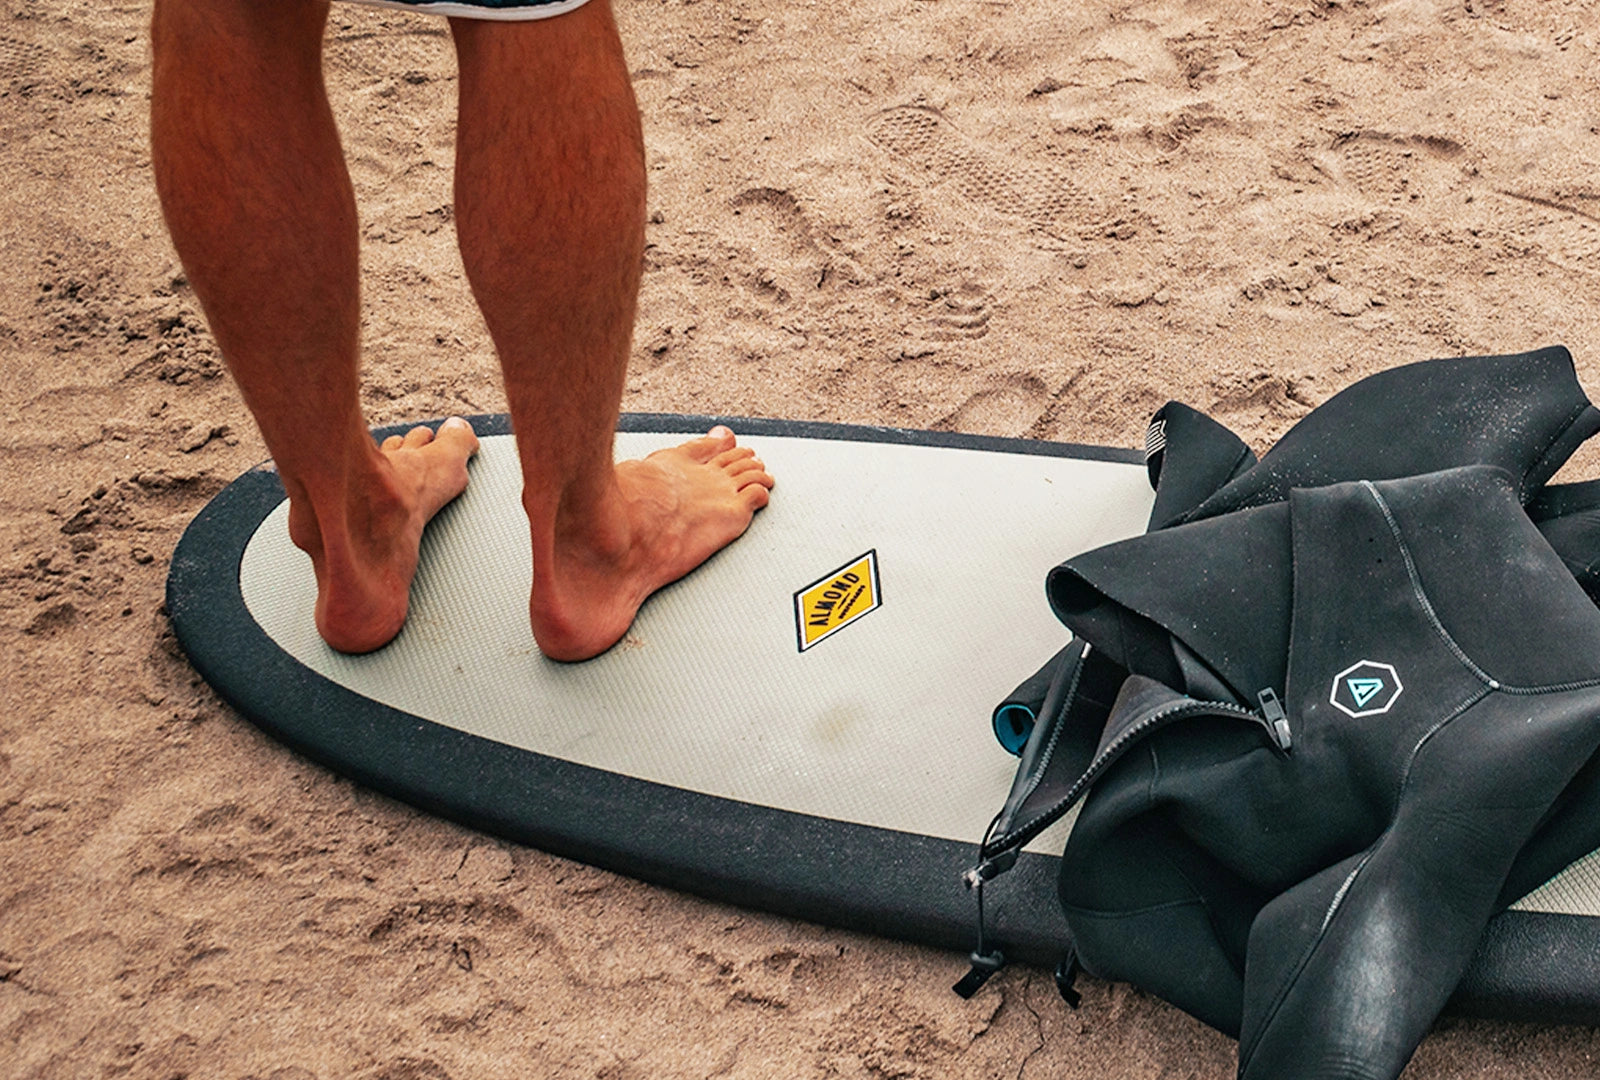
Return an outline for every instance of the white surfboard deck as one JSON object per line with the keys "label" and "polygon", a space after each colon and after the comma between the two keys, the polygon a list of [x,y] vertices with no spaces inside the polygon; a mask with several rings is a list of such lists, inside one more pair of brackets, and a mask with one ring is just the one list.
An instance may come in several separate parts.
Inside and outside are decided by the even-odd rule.
{"label": "white surfboard deck", "polygon": [[[1047,607],[1043,585],[1047,571],[1068,555],[1143,531],[1152,496],[1144,468],[1138,465],[960,449],[768,436],[749,439],[779,485],[744,536],[695,573],[651,598],[622,644],[584,664],[558,664],[539,655],[529,630],[527,606],[531,568],[518,462],[511,435],[485,437],[466,492],[428,529],[407,627],[390,646],[366,656],[346,656],[326,647],[313,628],[315,584],[309,559],[287,539],[287,503],[267,517],[246,550],[239,583],[251,614],[268,634],[304,665],[362,695],[431,721],[531,751],[670,786],[794,812],[974,843],[1005,798],[1017,761],[996,743],[987,718],[996,703],[1071,637]],[[875,551],[882,605],[800,651],[795,593]],[[622,433],[616,443],[620,459],[682,442],[678,434]],[[1033,849],[1061,851],[1061,829],[1036,839]]]}

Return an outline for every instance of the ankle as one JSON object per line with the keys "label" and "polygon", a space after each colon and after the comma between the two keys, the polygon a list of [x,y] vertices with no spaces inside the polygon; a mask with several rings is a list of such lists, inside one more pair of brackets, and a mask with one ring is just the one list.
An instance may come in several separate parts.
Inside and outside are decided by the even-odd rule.
{"label": "ankle", "polygon": [[633,528],[621,490],[610,473],[601,483],[574,484],[554,497],[525,493],[523,501],[534,539],[535,565],[537,571],[543,561],[552,572],[562,563],[575,560],[591,565],[614,565],[623,562],[633,546]]}
{"label": "ankle", "polygon": [[313,474],[283,479],[290,498],[289,533],[292,541],[315,558],[331,556],[337,559],[357,551],[365,553],[403,530],[410,513],[391,466],[371,443],[345,456],[344,461],[326,461]]}

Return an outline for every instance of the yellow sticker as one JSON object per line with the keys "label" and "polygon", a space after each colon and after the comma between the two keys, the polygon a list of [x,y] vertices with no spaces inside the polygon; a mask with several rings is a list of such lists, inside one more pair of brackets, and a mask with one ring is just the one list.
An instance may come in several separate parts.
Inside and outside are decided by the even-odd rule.
{"label": "yellow sticker", "polygon": [[802,652],[831,634],[881,606],[881,581],[874,549],[832,572],[794,594],[799,647]]}

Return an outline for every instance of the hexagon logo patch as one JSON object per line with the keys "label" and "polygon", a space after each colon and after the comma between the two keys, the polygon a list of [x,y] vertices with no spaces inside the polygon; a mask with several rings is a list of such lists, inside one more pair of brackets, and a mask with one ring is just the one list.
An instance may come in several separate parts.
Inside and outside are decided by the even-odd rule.
{"label": "hexagon logo patch", "polygon": [[1330,697],[1330,703],[1353,719],[1386,713],[1391,709],[1404,689],[1393,665],[1367,660],[1363,660],[1334,676]]}

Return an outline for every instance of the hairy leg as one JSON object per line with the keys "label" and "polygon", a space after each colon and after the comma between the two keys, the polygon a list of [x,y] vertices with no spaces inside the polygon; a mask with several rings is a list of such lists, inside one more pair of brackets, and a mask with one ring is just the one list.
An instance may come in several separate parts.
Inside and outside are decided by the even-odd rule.
{"label": "hairy leg", "polygon": [[157,0],[153,22],[152,148],[157,187],[172,238],[220,348],[277,464],[291,502],[290,536],[312,556],[318,582],[317,624],[328,644],[348,652],[368,651],[387,643],[403,625],[423,525],[466,484],[466,461],[478,444],[468,424],[454,420],[435,435],[423,428],[378,448],[366,431],[358,401],[359,327],[358,239],[354,197],[322,79],[321,44],[327,0]]}
{"label": "hairy leg", "polygon": [[604,651],[623,636],[645,598],[742,534],[773,485],[762,464],[724,428],[638,462],[613,463],[613,447],[642,269],[645,175],[640,119],[608,0],[592,0],[569,15],[528,23],[452,22],[461,69],[456,192],[457,222],[465,267],[502,362],[524,476],[523,504],[530,522],[534,572],[529,611],[534,635],[544,654],[562,660],[584,659]]}

